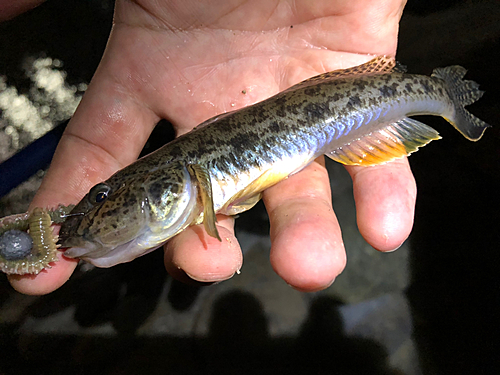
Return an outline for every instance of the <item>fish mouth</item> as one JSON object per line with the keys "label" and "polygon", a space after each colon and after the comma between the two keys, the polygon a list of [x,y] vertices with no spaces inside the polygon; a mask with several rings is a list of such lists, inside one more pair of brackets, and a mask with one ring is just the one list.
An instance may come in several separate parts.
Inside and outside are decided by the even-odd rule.
{"label": "fish mouth", "polygon": [[[110,249],[108,249],[100,243],[95,241],[90,241],[83,236],[77,235],[72,235],[70,230],[60,235],[60,240],[59,242],[62,248],[68,248],[64,251],[64,255],[70,258],[83,258],[88,255],[93,256],[99,256],[106,253]],[[61,230],[62,233],[62,227]]]}
{"label": "fish mouth", "polygon": [[[70,213],[65,221],[61,225],[59,233],[59,239],[58,243],[63,247],[81,246],[81,236],[77,235],[77,230],[84,216],[84,213],[78,213],[72,214]],[[75,243],[75,240],[77,240],[78,243]]]}
{"label": "fish mouth", "polygon": [[86,214],[82,212],[78,212],[69,214],[67,220],[63,222],[59,234],[59,243],[61,247],[66,248],[64,255],[69,258],[78,258],[88,262],[98,267],[107,268],[120,263],[128,262],[157,248],[160,244],[152,248],[146,247],[141,242],[141,235],[144,231],[144,228],[139,229],[133,236],[125,236],[125,238],[116,238],[112,241],[108,242],[99,237],[95,237],[84,224]]}
{"label": "fish mouth", "polygon": [[91,257],[100,256],[110,250],[105,248],[104,248],[96,243],[83,240],[75,241],[79,243],[72,243],[64,253],[64,255],[70,258],[80,258],[84,259],[87,257]]}
{"label": "fish mouth", "polygon": [[140,238],[139,237],[115,247],[106,247],[98,243],[86,241],[83,239],[80,240],[78,245],[70,248],[65,251],[64,255],[73,258],[80,258],[92,264],[97,267],[104,268],[108,268],[121,263],[129,262],[140,256],[144,255],[155,250],[164,244],[162,243],[156,245],[156,246],[143,248],[139,244]]}

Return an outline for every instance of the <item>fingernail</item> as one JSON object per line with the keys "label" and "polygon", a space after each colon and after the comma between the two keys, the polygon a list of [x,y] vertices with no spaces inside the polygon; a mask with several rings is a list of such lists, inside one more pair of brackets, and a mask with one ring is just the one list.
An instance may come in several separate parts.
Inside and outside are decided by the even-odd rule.
{"label": "fingernail", "polygon": [[397,250],[403,245],[405,241],[403,241],[403,242],[393,249],[388,250],[384,250],[384,252],[389,253],[391,253]]}
{"label": "fingernail", "polygon": [[329,283],[324,285],[313,288],[302,288],[289,284],[288,285],[294,289],[301,292],[317,292],[326,289],[332,285],[336,279],[337,278],[333,278]]}
{"label": "fingernail", "polygon": [[188,272],[184,271],[187,276],[193,280],[198,282],[207,283],[219,283],[219,282],[227,280],[233,277],[235,273],[232,274],[228,276],[223,276],[219,274],[205,274],[201,277],[195,277],[195,276],[188,273]]}

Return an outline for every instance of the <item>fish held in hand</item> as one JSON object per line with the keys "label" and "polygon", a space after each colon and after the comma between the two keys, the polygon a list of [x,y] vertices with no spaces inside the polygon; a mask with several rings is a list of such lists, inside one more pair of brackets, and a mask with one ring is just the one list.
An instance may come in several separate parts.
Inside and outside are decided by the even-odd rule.
{"label": "fish held in hand", "polygon": [[304,81],[262,102],[212,118],[153,153],[140,159],[94,187],[73,210],[60,229],[60,244],[67,249],[64,255],[84,259],[99,267],[107,267],[132,260],[157,248],[189,226],[203,223],[208,234],[220,240],[215,223],[217,214],[233,215],[251,208],[260,198],[264,190],[302,169],[320,155],[325,155],[343,164],[368,166],[384,163],[409,154],[440,136],[435,130],[409,116],[416,115],[437,115],[446,119],[467,139],[474,141],[480,139],[488,125],[468,112],[464,107],[478,100],[484,94],[473,81],[463,80],[466,70],[458,65],[435,69],[431,76],[409,74],[392,58],[378,57],[360,66],[322,74]]}

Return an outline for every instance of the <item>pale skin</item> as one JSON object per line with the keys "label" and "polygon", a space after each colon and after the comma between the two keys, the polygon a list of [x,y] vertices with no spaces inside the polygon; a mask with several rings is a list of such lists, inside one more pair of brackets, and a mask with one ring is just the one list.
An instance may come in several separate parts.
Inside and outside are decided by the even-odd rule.
{"label": "pale skin", "polygon": [[[232,0],[228,1],[152,0],[133,1],[117,0],[114,27],[101,63],[81,103],[62,138],[51,166],[31,206],[50,207],[78,202],[90,188],[136,159],[154,126],[162,118],[168,119],[180,135],[210,117],[260,101],[304,79],[320,73],[363,63],[373,55],[395,55],[398,25],[405,1],[396,0],[318,1]],[[332,205],[329,181],[322,157],[303,170],[264,192],[263,198],[270,217],[272,246],[270,260],[275,271],[291,286],[301,291],[314,291],[328,287],[345,267],[346,257],[340,229]],[[347,167],[353,181],[359,230],[375,249],[386,251],[397,249],[408,236],[412,228],[416,193],[415,182],[406,159],[400,159],[382,166],[368,167]],[[173,276],[185,280],[212,282],[228,279],[242,268],[242,254],[234,232],[234,219],[218,214],[218,229],[223,242],[207,235],[202,225],[190,227],[170,241],[165,247],[165,266]],[[27,294],[46,294],[64,285],[78,263],[61,255],[58,263],[36,276],[9,276],[14,289]]]}

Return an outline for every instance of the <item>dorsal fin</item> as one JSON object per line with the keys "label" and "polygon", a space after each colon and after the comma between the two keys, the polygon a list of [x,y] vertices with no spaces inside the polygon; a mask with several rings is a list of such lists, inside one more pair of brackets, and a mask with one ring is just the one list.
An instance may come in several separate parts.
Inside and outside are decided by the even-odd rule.
{"label": "dorsal fin", "polygon": [[393,69],[392,72],[402,73],[406,73],[407,71],[407,66],[402,64],[397,61],[396,60],[396,64]]}
{"label": "dorsal fin", "polygon": [[397,122],[389,124],[383,128],[329,152],[327,156],[334,160],[347,165],[361,165],[365,166],[381,164],[408,155],[433,140],[440,139],[439,133],[432,128],[416,120],[408,118],[404,118]]}
{"label": "dorsal fin", "polygon": [[345,69],[340,69],[329,72],[323,73],[305,80],[287,89],[286,91],[296,90],[296,89],[313,85],[322,81],[326,81],[353,76],[357,76],[388,73],[393,72],[405,72],[406,68],[397,62],[394,57],[384,56],[378,56],[363,64]]}

